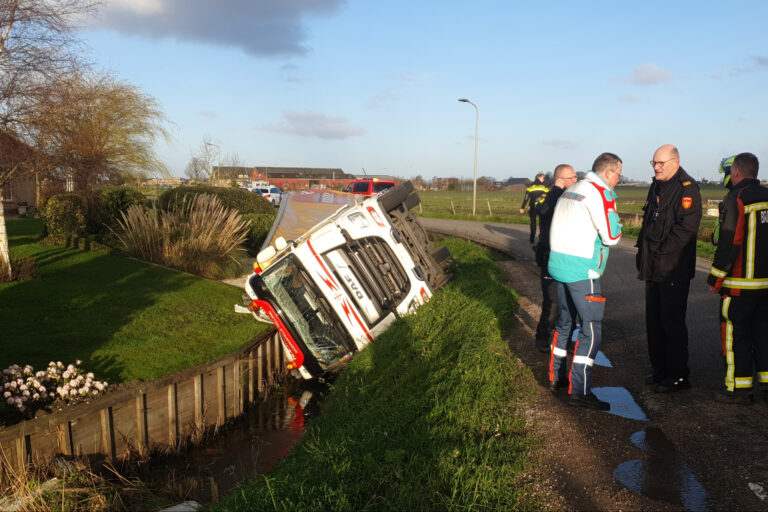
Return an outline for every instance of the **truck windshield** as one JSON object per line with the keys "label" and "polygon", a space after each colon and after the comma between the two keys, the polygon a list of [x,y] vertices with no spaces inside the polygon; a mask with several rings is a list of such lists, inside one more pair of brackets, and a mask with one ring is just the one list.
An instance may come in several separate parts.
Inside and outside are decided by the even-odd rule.
{"label": "truck windshield", "polygon": [[272,295],[285,316],[284,320],[292,325],[321,367],[325,370],[337,363],[350,349],[345,345],[346,337],[339,327],[339,322],[334,321],[333,314],[326,300],[317,294],[315,285],[292,254],[270,266],[262,275],[263,283]]}

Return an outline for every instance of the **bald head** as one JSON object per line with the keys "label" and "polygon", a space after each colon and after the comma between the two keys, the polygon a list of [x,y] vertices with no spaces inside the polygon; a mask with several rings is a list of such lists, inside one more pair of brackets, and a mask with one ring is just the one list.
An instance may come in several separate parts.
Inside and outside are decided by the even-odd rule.
{"label": "bald head", "polygon": [[577,177],[575,171],[573,167],[567,164],[560,164],[555,168],[554,173],[554,179],[555,185],[563,189],[566,189],[577,181]]}
{"label": "bald head", "polygon": [[657,181],[667,181],[673,177],[678,171],[680,167],[679,160],[679,153],[677,148],[670,144],[665,144],[658,148],[655,153],[651,162],[654,170],[654,174]]}

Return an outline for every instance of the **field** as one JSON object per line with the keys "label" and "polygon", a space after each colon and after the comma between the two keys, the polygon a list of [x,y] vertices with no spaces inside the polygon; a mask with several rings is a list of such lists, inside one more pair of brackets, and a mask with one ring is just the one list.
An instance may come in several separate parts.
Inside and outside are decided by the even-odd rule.
{"label": "field", "polygon": [[[424,216],[446,218],[454,217],[458,218],[465,217],[472,218],[472,191],[418,191],[419,195],[422,201],[421,209],[419,213]],[[506,191],[477,191],[476,215],[486,221],[491,217],[497,217],[511,223],[511,219],[517,219],[521,222],[528,222],[528,214],[520,215],[519,210],[524,194],[524,190]],[[647,186],[619,186],[616,190],[618,197],[618,205],[620,213],[640,213],[648,191]],[[715,204],[708,205],[710,200],[714,201],[721,200],[727,191],[719,186],[701,188],[704,210],[708,208],[717,208]]]}

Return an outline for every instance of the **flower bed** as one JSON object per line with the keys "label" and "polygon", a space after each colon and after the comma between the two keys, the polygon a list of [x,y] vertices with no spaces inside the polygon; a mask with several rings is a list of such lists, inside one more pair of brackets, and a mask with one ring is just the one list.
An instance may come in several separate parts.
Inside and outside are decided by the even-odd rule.
{"label": "flower bed", "polygon": [[50,362],[47,369],[36,371],[29,364],[22,367],[15,364],[3,370],[0,376],[0,389],[3,399],[0,403],[0,425],[6,425],[32,418],[37,411],[50,408],[58,404],[68,404],[86,400],[87,398],[97,396],[107,388],[107,382],[95,380],[93,373],[85,373],[80,367],[81,361],[77,360],[74,364],[65,365],[61,362]]}

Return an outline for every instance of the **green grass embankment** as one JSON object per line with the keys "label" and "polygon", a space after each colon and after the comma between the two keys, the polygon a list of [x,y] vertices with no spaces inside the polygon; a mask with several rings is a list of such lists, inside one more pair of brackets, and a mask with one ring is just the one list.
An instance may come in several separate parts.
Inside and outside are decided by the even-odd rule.
{"label": "green grass embankment", "polygon": [[43,223],[33,219],[10,220],[7,224],[12,253],[34,257],[38,266],[37,277],[29,281],[0,284],[0,370],[12,364],[30,364],[41,370],[52,360],[59,360],[66,364],[82,359],[85,370],[94,372],[97,378],[112,383],[155,378],[231,353],[268,327],[249,316],[233,313],[233,304],[241,302],[242,290],[216,282],[122,257],[39,243]]}
{"label": "green grass embankment", "polygon": [[445,240],[454,258],[454,280],[414,314],[398,320],[369,347],[354,357],[336,381],[319,417],[313,419],[299,445],[267,476],[238,488],[211,509],[216,511],[293,510],[311,511],[426,510],[524,510],[540,508],[522,481],[535,443],[526,428],[521,406],[532,396],[534,381],[530,371],[517,363],[503,337],[510,329],[517,295],[504,284],[504,279],[489,250],[459,239]]}

